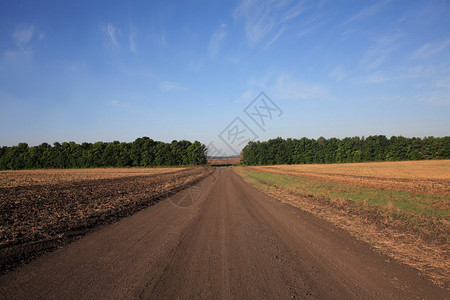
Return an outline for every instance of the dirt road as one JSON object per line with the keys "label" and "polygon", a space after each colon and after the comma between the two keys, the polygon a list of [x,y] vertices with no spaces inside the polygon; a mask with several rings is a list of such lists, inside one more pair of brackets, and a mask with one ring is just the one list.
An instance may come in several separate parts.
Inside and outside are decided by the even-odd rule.
{"label": "dirt road", "polygon": [[[413,269],[395,262],[385,256],[375,253],[366,245],[356,241],[344,232],[329,224],[297,209],[262,194],[244,182],[230,168],[218,168],[214,174],[201,182],[193,189],[184,191],[151,207],[111,225],[107,225],[71,244],[4,275],[0,279],[0,298],[83,298],[148,298],[271,299],[305,298],[318,299],[446,299],[448,293],[425,280]],[[173,204],[178,202],[191,204],[190,199],[196,200],[193,206],[181,207]]]}

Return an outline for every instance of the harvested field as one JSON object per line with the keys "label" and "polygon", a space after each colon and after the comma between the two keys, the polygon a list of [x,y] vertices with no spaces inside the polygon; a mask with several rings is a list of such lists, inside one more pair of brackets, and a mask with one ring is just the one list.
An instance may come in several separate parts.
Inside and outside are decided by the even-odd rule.
{"label": "harvested field", "polygon": [[48,169],[26,170],[0,171],[0,188],[22,186],[58,184],[66,182],[84,181],[89,180],[108,179],[147,175],[160,174],[184,170],[184,168],[179,167],[177,168],[100,168],[78,169]]}
{"label": "harvested field", "polygon": [[435,160],[432,161],[381,162],[364,163],[305,165],[281,165],[256,167],[260,171],[264,171],[281,174],[287,174],[315,179],[322,181],[349,184],[356,186],[371,187],[378,189],[423,192],[433,194],[440,194],[450,196],[450,160]]}
{"label": "harvested field", "polygon": [[369,243],[375,248],[422,271],[440,285],[449,287],[450,282],[450,257],[449,246],[450,220],[450,160],[433,161],[365,163],[349,164],[315,165],[292,165],[249,167],[236,167],[235,170],[246,180],[265,192],[327,220],[345,229],[358,238]]}
{"label": "harvested field", "polygon": [[14,171],[0,172],[1,183],[0,194],[0,271],[6,270],[19,262],[66,243],[88,231],[98,225],[110,222],[131,214],[153,203],[162,197],[167,196],[183,188],[200,180],[209,174],[209,169],[200,167],[194,168],[174,168],[142,169],[138,168],[122,169],[55,170]]}

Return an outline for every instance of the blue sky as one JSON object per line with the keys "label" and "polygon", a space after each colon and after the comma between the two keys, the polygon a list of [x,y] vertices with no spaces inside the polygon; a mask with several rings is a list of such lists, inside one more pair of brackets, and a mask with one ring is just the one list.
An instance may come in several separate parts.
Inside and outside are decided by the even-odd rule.
{"label": "blue sky", "polygon": [[[424,136],[445,136],[450,134],[450,1],[1,1],[0,9],[0,145],[11,145],[24,142],[34,145],[59,141],[132,141],[141,135],[168,142],[177,139],[199,140],[206,144],[212,143],[225,154],[233,154],[226,136],[219,136],[236,118],[260,140],[278,137],[308,138],[383,135]],[[281,110],[266,120],[264,128],[259,127],[243,110],[263,91]]]}

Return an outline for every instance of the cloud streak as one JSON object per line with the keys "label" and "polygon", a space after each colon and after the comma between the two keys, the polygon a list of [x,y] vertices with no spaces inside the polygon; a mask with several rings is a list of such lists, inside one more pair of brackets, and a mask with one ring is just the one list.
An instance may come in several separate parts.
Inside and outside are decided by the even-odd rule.
{"label": "cloud streak", "polygon": [[299,79],[293,78],[290,76],[282,74],[277,78],[275,86],[275,91],[274,95],[279,99],[306,100],[318,99],[322,99],[329,98],[329,93],[326,87],[319,84],[309,83]]}
{"label": "cloud streak", "polygon": [[33,45],[33,40],[39,40],[43,39],[45,35],[37,29],[35,25],[27,24],[23,24],[16,27],[12,32],[11,37],[15,44],[17,48],[15,49],[8,49],[3,53],[3,57],[7,59],[15,59],[19,57],[30,56],[34,54]]}
{"label": "cloud streak", "polygon": [[180,84],[176,82],[170,81],[165,81],[160,83],[160,90],[164,92],[177,91],[181,90],[185,90],[185,88]]}
{"label": "cloud streak", "polygon": [[357,13],[348,19],[343,23],[340,25],[346,25],[350,23],[355,22],[359,20],[364,19],[381,11],[382,9],[390,0],[386,1],[382,1],[375,3],[375,4],[361,10]]}
{"label": "cloud streak", "polygon": [[330,73],[330,77],[336,80],[337,81],[341,81],[347,77],[347,74],[343,66],[336,66]]}
{"label": "cloud streak", "polygon": [[271,73],[261,77],[254,77],[249,80],[249,90],[246,91],[243,96],[254,94],[259,90],[263,90],[266,91],[276,99],[279,100],[305,100],[330,99],[330,94],[327,87],[321,84],[308,82],[299,78],[296,78],[286,73],[281,73],[275,74]]}
{"label": "cloud streak", "polygon": [[243,0],[234,10],[233,15],[236,20],[243,22],[248,43],[250,46],[254,46],[264,40],[268,41],[266,45],[271,45],[281,36],[284,31],[284,26],[290,21],[301,15],[305,9],[303,3],[292,5],[291,1],[273,1],[267,0],[263,1],[249,0]]}
{"label": "cloud streak", "polygon": [[119,49],[119,44],[117,40],[117,36],[119,33],[118,29],[113,25],[113,24],[109,23],[107,25],[102,28],[102,30],[106,37],[110,46],[115,49]]}
{"label": "cloud streak", "polygon": [[448,78],[442,78],[436,81],[432,86],[432,91],[427,95],[423,96],[421,100],[424,102],[426,102],[430,103],[434,105],[443,106],[449,106],[450,104],[450,77],[446,77]]}
{"label": "cloud streak", "polygon": [[136,31],[132,29],[131,30],[129,36],[128,35],[129,41],[129,48],[131,52],[136,53],[137,53],[136,38]]}
{"label": "cloud streak", "polygon": [[381,37],[375,40],[375,43],[366,51],[361,60],[361,64],[369,70],[378,68],[379,67],[386,62],[391,54],[402,46],[401,35],[397,34],[395,35],[389,35]]}
{"label": "cloud streak", "polygon": [[411,57],[415,59],[423,59],[430,58],[436,55],[444,50],[448,47],[450,46],[450,39],[434,43],[428,43],[424,45],[413,53]]}
{"label": "cloud streak", "polygon": [[35,29],[34,25],[22,25],[18,27],[17,27],[12,34],[13,39],[19,44],[22,45],[27,44],[33,37],[35,33]]}
{"label": "cloud streak", "polygon": [[227,24],[221,24],[217,30],[213,34],[209,44],[208,50],[210,58],[215,58],[218,54],[220,50],[221,44],[227,35],[227,30],[226,32]]}
{"label": "cloud streak", "polygon": [[283,33],[285,29],[283,26],[278,32],[266,45],[266,47],[270,47]]}

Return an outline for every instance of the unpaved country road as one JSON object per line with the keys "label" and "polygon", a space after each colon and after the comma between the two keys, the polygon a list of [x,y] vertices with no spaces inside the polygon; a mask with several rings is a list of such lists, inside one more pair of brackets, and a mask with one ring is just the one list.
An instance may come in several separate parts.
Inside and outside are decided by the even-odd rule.
{"label": "unpaved country road", "polygon": [[[329,299],[445,299],[449,294],[423,278],[414,269],[390,260],[385,256],[375,253],[366,245],[355,240],[341,230],[298,209],[282,203],[261,193],[241,180],[230,168],[218,168],[214,174],[198,184],[194,192],[186,190],[151,207],[111,225],[107,225],[71,244],[4,275],[0,279],[0,297],[28,299],[39,298],[103,299],[140,298],[149,299],[181,298],[238,299],[285,299],[296,298]],[[187,208],[180,208],[173,204],[183,199],[187,203],[191,194],[200,195],[195,204]]]}

